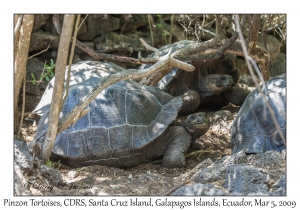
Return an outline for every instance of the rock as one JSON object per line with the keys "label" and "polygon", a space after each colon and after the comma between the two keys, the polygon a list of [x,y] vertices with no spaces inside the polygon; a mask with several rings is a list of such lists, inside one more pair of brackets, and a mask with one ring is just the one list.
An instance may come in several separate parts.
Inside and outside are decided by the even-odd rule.
{"label": "rock", "polygon": [[256,167],[266,167],[268,166],[274,168],[272,169],[280,168],[280,165],[286,162],[286,150],[283,150],[281,153],[279,152],[268,151],[264,153],[260,153],[255,155],[249,155],[247,158],[248,163]]}
{"label": "rock", "polygon": [[121,32],[129,32],[140,27],[148,24],[148,20],[147,15],[143,14],[138,14],[134,15],[130,15],[130,17],[127,16],[129,15],[122,15],[122,17],[120,17],[120,28]]}
{"label": "rock", "polygon": [[230,193],[236,195],[246,195],[252,193],[257,193],[257,192],[265,194],[268,190],[269,173],[265,170],[264,169],[256,168],[252,166],[246,166],[234,165],[228,167],[226,173],[226,177],[225,188],[227,188]]}
{"label": "rock", "polygon": [[228,194],[223,190],[218,188],[217,188],[212,184],[197,184],[199,183],[188,186],[185,186],[181,187],[175,191],[172,195],[175,196],[223,196]]}
{"label": "rock", "polygon": [[[268,34],[265,33],[264,36],[265,42],[267,46],[267,51],[269,52],[271,59],[271,60],[275,60],[277,58],[278,54],[280,51],[281,44],[278,40],[274,35]],[[265,49],[265,46],[264,41],[261,35],[259,35],[258,40],[258,45],[263,49]]]}
{"label": "rock", "polygon": [[269,195],[274,195],[278,196],[278,195],[282,196],[286,196],[286,175],[284,175],[272,186],[272,190],[271,188]]}
{"label": "rock", "polygon": [[279,53],[278,57],[277,55],[277,59],[271,61],[272,67],[270,70],[271,74],[272,77],[282,74],[286,73],[286,54],[282,53]]}
{"label": "rock", "polygon": [[[50,17],[46,24],[43,27],[44,31],[48,32],[52,34],[58,35],[57,31],[53,23],[53,15],[50,15]],[[77,36],[78,36],[86,32],[87,28],[85,20],[82,24],[83,18],[84,20],[85,15],[82,15],[81,19],[80,17],[80,21],[79,25],[80,24],[82,23],[81,28],[80,26],[78,33],[77,31]],[[63,25],[64,15],[60,15],[59,18],[61,25]],[[75,21],[76,23],[76,18]]]}
{"label": "rock", "polygon": [[52,168],[45,165],[42,165],[40,169],[41,173],[42,176],[48,179],[48,181],[52,184],[57,186],[58,183],[62,182],[62,176],[59,170],[57,169]]}
{"label": "rock", "polygon": [[21,170],[25,172],[31,172],[31,171],[33,168],[33,160],[32,156],[29,151],[28,147],[25,141],[23,141],[15,139],[14,142],[14,160]]}
{"label": "rock", "polygon": [[[172,36],[177,38],[175,39],[176,40],[172,39],[172,43],[177,41],[184,40],[186,39],[184,31],[178,26],[174,24],[172,30]],[[171,33],[171,25],[164,22],[163,23],[164,29],[170,33]],[[161,30],[160,34],[164,33]],[[159,29],[158,31],[155,33],[159,33]],[[169,38],[166,39],[169,40]]]}
{"label": "rock", "polygon": [[[146,49],[142,44],[139,39],[141,36],[147,43],[151,44],[151,38],[148,36],[143,36],[146,35],[141,33],[139,34],[135,33],[131,33],[126,35],[121,35],[118,33],[114,32],[110,32],[105,34],[100,37],[95,38],[93,41],[95,44],[95,49],[99,52],[105,53],[118,52],[127,52],[131,53],[141,51],[146,51]],[[156,35],[154,40],[159,40]]]}
{"label": "rock", "polygon": [[[76,46],[74,52],[75,53],[79,55],[85,54],[87,53],[83,51],[83,50]],[[90,48],[90,49],[94,50],[94,46],[95,46],[94,42],[81,42],[84,44]]]}
{"label": "rock", "polygon": [[38,14],[34,15],[34,20],[33,31],[35,31],[39,29],[46,24],[49,18],[49,15],[45,14]]}
{"label": "rock", "polygon": [[[286,195],[286,175],[285,171],[286,165],[286,152],[284,149],[282,152],[274,151],[270,151],[259,154],[246,155],[245,153],[241,152],[231,155],[223,157],[222,159],[218,160],[211,164],[198,164],[201,165],[206,165],[206,168],[196,166],[195,168],[200,171],[194,175],[190,180],[196,182],[203,184],[211,184],[212,182],[228,190],[229,195]],[[197,184],[193,187],[190,186],[186,189],[191,193],[195,193]],[[207,163],[212,162],[208,159]],[[198,187],[203,187],[199,185]]]}
{"label": "rock", "polygon": [[240,80],[242,76],[246,74],[250,75],[248,73],[248,68],[244,58],[242,57],[237,57],[235,61],[236,61],[236,68],[239,70],[240,74]]}
{"label": "rock", "polygon": [[[255,87],[255,82],[254,82],[252,77],[248,74],[244,74],[240,76],[239,83],[242,87],[246,86],[247,88],[251,87]],[[259,79],[260,78],[256,77],[257,81],[259,81]]]}
{"label": "rock", "polygon": [[137,37],[134,39],[129,37],[125,35],[122,36],[117,33],[113,32],[112,32],[102,35],[102,36],[95,39],[92,41],[95,43],[95,47],[97,51],[98,52],[105,53],[109,53],[117,51],[129,51],[129,52],[145,50],[141,43],[140,42],[137,38]]}
{"label": "rock", "polygon": [[27,195],[33,195],[29,189],[28,190],[29,186],[28,183],[26,179],[23,174],[24,172],[21,170],[19,165],[14,160],[14,177],[13,175],[14,181],[14,195],[18,196],[23,195],[29,196]]}
{"label": "rock", "polygon": [[235,154],[230,156],[226,156],[224,157],[220,160],[215,161],[214,164],[202,170],[197,174],[194,176],[193,181],[195,182],[199,182],[203,184],[218,181],[226,178],[225,177],[226,171],[228,166],[244,163],[247,161],[245,153],[240,152],[240,153]]}
{"label": "rock", "polygon": [[58,35],[51,34],[46,32],[42,32],[41,31],[37,32],[33,32],[31,35],[31,40],[35,40],[30,42],[30,47],[29,52],[43,50],[47,48],[50,45],[49,49],[56,49],[58,48],[59,40],[60,39]]}
{"label": "rock", "polygon": [[120,28],[120,22],[119,18],[117,18],[111,15],[89,15],[85,21],[87,25],[87,29],[85,33],[77,36],[79,40],[89,41],[95,38],[96,36],[105,34],[106,33],[111,32]]}
{"label": "rock", "polygon": [[82,61],[78,54],[74,54],[73,57],[72,64],[74,64]]}

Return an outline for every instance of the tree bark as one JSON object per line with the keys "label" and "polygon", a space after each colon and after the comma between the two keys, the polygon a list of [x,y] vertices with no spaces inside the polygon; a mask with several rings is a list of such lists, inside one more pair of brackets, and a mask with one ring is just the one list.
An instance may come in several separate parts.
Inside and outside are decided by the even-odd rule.
{"label": "tree bark", "polygon": [[56,70],[54,87],[53,92],[52,101],[50,107],[49,119],[48,128],[46,133],[45,140],[42,151],[42,161],[45,163],[49,158],[51,154],[54,143],[56,138],[58,125],[59,115],[61,110],[61,106],[64,87],[65,73],[70,42],[72,36],[72,32],[74,23],[74,19],[75,15],[65,15],[63,24],[62,33],[59,44],[58,53],[56,64]]}
{"label": "tree bark", "polygon": [[15,131],[17,127],[18,115],[18,99],[21,86],[22,83],[26,73],[26,67],[28,54],[30,43],[30,39],[34,21],[34,15],[24,15],[23,20],[22,26],[21,26],[18,44],[18,45],[14,47],[18,49],[16,50],[15,51],[14,72],[14,129]]}

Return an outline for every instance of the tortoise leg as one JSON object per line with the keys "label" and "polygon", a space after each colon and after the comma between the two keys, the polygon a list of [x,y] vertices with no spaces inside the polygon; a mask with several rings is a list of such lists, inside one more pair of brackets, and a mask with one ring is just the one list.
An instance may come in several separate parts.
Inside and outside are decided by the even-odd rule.
{"label": "tortoise leg", "polygon": [[192,136],[190,135],[186,129],[180,126],[171,126],[167,131],[163,137],[169,140],[162,162],[162,166],[164,167],[171,168],[175,168],[184,167],[185,165],[185,154],[187,151],[191,143]]}
{"label": "tortoise leg", "polygon": [[241,106],[244,102],[247,97],[251,91],[243,88],[237,87],[232,87],[231,89],[221,94],[225,97],[226,101],[227,100],[231,103],[237,106]]}
{"label": "tortoise leg", "polygon": [[186,114],[190,114],[192,113],[199,107],[200,103],[200,98],[199,93],[193,90],[188,90],[188,91],[181,95],[175,97],[181,99],[183,101],[182,108],[179,112],[180,115]]}

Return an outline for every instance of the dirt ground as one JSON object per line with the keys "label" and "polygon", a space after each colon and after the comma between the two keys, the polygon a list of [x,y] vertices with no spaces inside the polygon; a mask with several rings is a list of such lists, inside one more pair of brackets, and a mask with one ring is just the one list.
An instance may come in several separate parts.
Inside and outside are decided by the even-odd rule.
{"label": "dirt ground", "polygon": [[[67,166],[60,164],[55,165],[54,168],[60,171],[62,176],[60,179],[52,175],[46,176],[36,172],[25,176],[27,181],[26,186],[33,195],[42,195],[46,196],[51,195],[125,195],[133,196],[148,195],[155,196],[168,194],[173,189],[181,185],[198,171],[193,169],[200,163],[209,158],[214,161],[230,154],[230,131],[232,120],[237,113],[239,108],[230,105],[222,109],[229,110],[232,115],[230,119],[222,117],[218,118],[217,123],[213,123],[210,130],[202,137],[201,142],[206,142],[201,145],[201,150],[195,151],[189,151],[186,157],[186,166],[183,168],[168,169],[161,166],[161,160],[157,160],[153,162],[144,164],[130,169],[122,169],[111,167],[97,165],[73,169]],[[31,121],[25,121],[22,130],[23,137],[27,141],[33,140],[37,127],[33,125]],[[199,110],[205,111],[210,117],[212,123],[215,112],[207,110]],[[225,132],[221,131],[223,135],[219,135],[221,127],[226,128]]]}

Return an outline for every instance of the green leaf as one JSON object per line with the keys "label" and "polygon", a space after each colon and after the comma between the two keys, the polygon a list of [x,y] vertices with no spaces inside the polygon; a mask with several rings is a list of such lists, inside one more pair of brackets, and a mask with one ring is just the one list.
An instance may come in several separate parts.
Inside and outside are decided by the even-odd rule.
{"label": "green leaf", "polygon": [[54,77],[54,75],[53,71],[51,71],[50,76],[53,77]]}
{"label": "green leaf", "polygon": [[47,82],[48,81],[50,80],[48,76],[45,77]]}
{"label": "green leaf", "polygon": [[164,30],[163,33],[165,35],[170,35],[170,33],[168,31]]}
{"label": "green leaf", "polygon": [[54,67],[54,63],[53,59],[50,59],[51,67],[53,68]]}
{"label": "green leaf", "polygon": [[45,165],[49,167],[52,167],[53,165],[52,161],[51,160],[47,160],[46,164]]}
{"label": "green leaf", "polygon": [[156,28],[163,28],[163,25],[159,23],[155,25],[158,27]]}
{"label": "green leaf", "polygon": [[35,77],[33,73],[31,73],[31,76],[34,81],[35,79]]}
{"label": "green leaf", "polygon": [[35,81],[31,81],[32,84],[36,85],[36,82]]}

